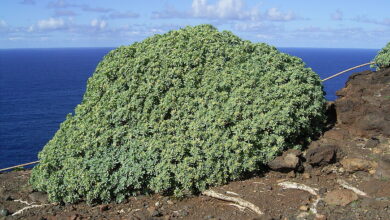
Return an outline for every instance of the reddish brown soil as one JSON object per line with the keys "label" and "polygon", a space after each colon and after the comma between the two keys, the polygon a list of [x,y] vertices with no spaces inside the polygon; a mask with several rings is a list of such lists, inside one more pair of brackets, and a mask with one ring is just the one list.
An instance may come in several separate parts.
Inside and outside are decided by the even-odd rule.
{"label": "reddish brown soil", "polygon": [[[47,203],[44,197],[38,199],[31,197],[32,190],[28,183],[30,171],[16,171],[0,174],[0,219],[154,219],[336,219],[390,219],[390,181],[386,173],[390,170],[383,158],[390,154],[390,134],[388,129],[390,125],[390,69],[379,72],[365,72],[351,76],[345,88],[337,93],[342,97],[335,102],[335,112],[338,122],[318,140],[311,143],[309,149],[330,145],[338,148],[337,159],[328,164],[318,167],[311,167],[308,162],[304,162],[305,171],[285,173],[268,171],[261,175],[213,188],[214,191],[233,197],[239,197],[258,206],[265,214],[260,216],[249,209],[242,210],[228,202],[201,195],[180,199],[158,195],[131,197],[125,203],[90,206],[86,204],[63,205]],[[317,205],[318,215],[314,214],[311,206],[316,197],[305,191],[294,189],[284,189],[278,184],[287,181],[301,183],[318,189],[320,195],[323,199],[330,191],[344,188],[336,181],[340,179],[344,180],[351,185],[368,194],[367,198],[363,196],[345,206],[329,204],[322,200]],[[358,158],[372,162],[372,167],[360,170],[348,171],[339,161],[346,158]],[[16,200],[25,201],[36,204],[47,204],[42,207],[34,207],[12,217],[12,214],[29,205]]]}

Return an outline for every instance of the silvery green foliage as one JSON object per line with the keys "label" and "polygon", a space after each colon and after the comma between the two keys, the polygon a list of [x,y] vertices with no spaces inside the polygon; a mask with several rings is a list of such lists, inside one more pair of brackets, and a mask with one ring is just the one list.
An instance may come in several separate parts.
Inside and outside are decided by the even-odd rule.
{"label": "silvery green foliage", "polygon": [[377,69],[378,70],[384,68],[390,67],[390,41],[386,46],[379,51],[377,55],[374,59],[375,65]]}
{"label": "silvery green foliage", "polygon": [[119,202],[129,195],[158,192],[179,195],[199,192],[211,186],[220,185],[239,178],[249,172],[258,171],[262,165],[286,148],[299,148],[314,135],[319,133],[324,119],[324,93],[320,78],[298,58],[278,52],[275,48],[264,44],[244,41],[227,31],[219,32],[211,25],[200,25],[153,36],[141,42],[113,50],[99,63],[93,76],[88,80],[87,89],[82,102],[76,107],[74,115],[69,115],[55,135],[39,154],[40,164],[33,169],[30,181],[35,189],[48,192],[50,200],[71,203],[84,200],[90,203],[115,201]]}

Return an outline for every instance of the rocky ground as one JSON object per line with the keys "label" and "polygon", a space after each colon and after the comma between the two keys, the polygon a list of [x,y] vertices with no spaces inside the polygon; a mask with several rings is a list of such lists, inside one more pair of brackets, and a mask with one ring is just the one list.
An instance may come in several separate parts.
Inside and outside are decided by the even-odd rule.
{"label": "rocky ground", "polygon": [[[299,219],[390,219],[390,69],[376,72],[367,71],[352,75],[344,88],[337,93],[339,97],[334,103],[329,103],[328,113],[330,117],[329,128],[319,139],[311,143],[305,151],[289,150],[268,164],[270,169],[264,173],[212,189],[208,192],[218,193],[235,201],[220,200],[206,195],[201,195],[179,199],[158,195],[131,197],[125,203],[90,206],[85,204],[69,205],[50,204],[45,193],[33,192],[27,183],[30,171],[16,171],[0,174],[0,219],[170,219]],[[242,201],[251,203],[254,207],[246,208]]]}

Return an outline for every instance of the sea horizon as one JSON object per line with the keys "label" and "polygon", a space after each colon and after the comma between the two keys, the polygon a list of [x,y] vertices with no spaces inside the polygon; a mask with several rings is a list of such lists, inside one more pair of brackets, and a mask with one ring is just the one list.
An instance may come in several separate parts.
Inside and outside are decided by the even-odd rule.
{"label": "sea horizon", "polygon": [[[109,46],[99,46],[93,47],[89,46],[71,47],[20,47],[4,48],[0,48],[0,50],[9,50],[28,49],[85,49],[92,48],[90,49],[105,48],[117,48],[123,46],[129,46],[134,43],[137,42],[142,42],[140,41],[136,41],[134,42],[127,44],[129,45]],[[269,46],[273,46],[277,48],[283,48],[302,49],[347,49],[366,50],[379,50],[382,48],[369,48],[345,47],[308,47],[288,46],[276,46],[268,44]],[[262,42],[252,42],[255,43],[264,43]]]}

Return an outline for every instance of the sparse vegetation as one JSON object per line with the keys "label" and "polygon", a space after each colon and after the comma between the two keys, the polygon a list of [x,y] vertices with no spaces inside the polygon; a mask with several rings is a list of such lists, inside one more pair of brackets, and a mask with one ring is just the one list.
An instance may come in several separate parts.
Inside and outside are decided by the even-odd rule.
{"label": "sparse vegetation", "polygon": [[39,154],[40,164],[33,168],[30,182],[35,189],[48,192],[50,200],[71,203],[84,200],[90,203],[115,201],[119,202],[129,195],[158,192],[180,195],[202,191],[211,186],[220,185],[239,178],[247,173],[259,170],[262,165],[286,148],[299,148],[313,136],[319,133],[323,127],[325,102],[323,88],[319,76],[305,66],[301,59],[280,52],[266,44],[244,41],[227,31],[220,32],[210,25],[200,25],[153,36],[141,42],[113,50],[99,63],[93,76],[88,80],[87,89],[81,104],[76,107],[74,115],[69,115],[55,135]]}

